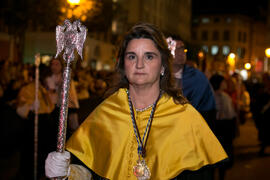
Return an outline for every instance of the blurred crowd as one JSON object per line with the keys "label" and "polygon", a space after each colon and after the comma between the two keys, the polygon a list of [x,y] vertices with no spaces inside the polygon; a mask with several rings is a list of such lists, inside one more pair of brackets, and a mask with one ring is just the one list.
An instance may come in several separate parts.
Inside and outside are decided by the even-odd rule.
{"label": "blurred crowd", "polygon": [[[0,80],[1,124],[1,136],[3,139],[3,145],[1,149],[1,165],[0,179],[11,179],[10,177],[17,179],[33,179],[34,165],[34,128],[38,126],[38,165],[36,170],[38,173],[38,179],[44,178],[44,160],[49,152],[56,150],[57,135],[58,129],[59,114],[61,103],[61,92],[63,80],[63,75],[64,65],[62,60],[56,59],[52,59],[49,65],[40,64],[38,69],[39,73],[38,88],[35,85],[36,66],[33,64],[19,64],[8,61],[1,61],[0,68],[1,79]],[[103,95],[110,83],[107,78],[110,77],[111,72],[107,71],[97,71],[89,69],[78,68],[74,66],[72,69],[69,94],[67,138],[69,137],[96,106],[103,100]],[[38,125],[35,124],[35,106],[38,106]],[[35,101],[35,93],[38,92],[38,102]],[[10,165],[9,161],[15,162]]]}
{"label": "blurred crowd", "polygon": [[234,165],[234,138],[241,136],[239,129],[240,126],[245,124],[248,121],[253,121],[257,129],[258,144],[259,148],[258,156],[268,156],[269,154],[265,153],[266,147],[270,145],[270,124],[269,120],[270,106],[270,75],[267,73],[263,73],[252,76],[247,80],[244,81],[242,76],[237,73],[229,74],[216,72],[210,76],[209,80],[213,88],[215,97],[217,111],[214,132],[223,146],[229,157],[229,162],[222,167],[219,172],[221,177],[220,179],[224,179],[226,170]]}

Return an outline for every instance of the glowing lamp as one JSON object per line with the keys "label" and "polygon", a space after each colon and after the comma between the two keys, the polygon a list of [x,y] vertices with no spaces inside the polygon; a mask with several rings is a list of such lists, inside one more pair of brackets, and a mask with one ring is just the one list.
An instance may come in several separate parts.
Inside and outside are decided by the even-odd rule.
{"label": "glowing lamp", "polygon": [[204,57],[204,54],[201,50],[198,54],[198,57],[201,61]]}
{"label": "glowing lamp", "polygon": [[235,66],[235,54],[234,53],[230,53],[227,60],[228,64],[233,67]]}
{"label": "glowing lamp", "polygon": [[267,48],[265,51],[265,55],[269,58],[270,58],[270,48]]}
{"label": "glowing lamp", "polygon": [[246,70],[250,70],[251,68],[251,64],[249,63],[245,63],[244,67],[245,67]]}
{"label": "glowing lamp", "polygon": [[69,4],[74,5],[79,5],[80,4],[80,0],[67,0]]}

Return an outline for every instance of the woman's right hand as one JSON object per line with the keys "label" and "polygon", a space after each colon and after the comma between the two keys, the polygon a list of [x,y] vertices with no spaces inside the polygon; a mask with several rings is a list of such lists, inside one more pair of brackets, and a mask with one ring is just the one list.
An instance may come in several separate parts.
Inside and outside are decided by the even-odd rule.
{"label": "woman's right hand", "polygon": [[64,153],[56,152],[55,151],[50,153],[49,153],[46,159],[45,164],[45,173],[48,178],[63,177],[61,178],[69,176],[70,167],[69,169],[70,161],[70,153],[67,151],[62,152]]}

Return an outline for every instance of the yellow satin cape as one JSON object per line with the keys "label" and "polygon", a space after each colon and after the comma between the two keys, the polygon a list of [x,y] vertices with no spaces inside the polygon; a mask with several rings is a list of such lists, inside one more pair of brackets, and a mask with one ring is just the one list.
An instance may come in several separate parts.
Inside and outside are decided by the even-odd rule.
{"label": "yellow satin cape", "polygon": [[[215,163],[228,157],[219,142],[208,126],[203,118],[190,104],[180,105],[176,105],[171,97],[164,93],[158,102],[154,116],[146,147],[146,163],[151,172],[151,179],[156,180],[162,180],[171,179],[175,177],[185,170],[196,170],[206,165]],[[122,179],[126,179],[137,180],[133,173],[133,166],[135,166],[138,158],[137,151],[137,143],[133,128],[128,102],[128,99],[125,88],[118,91],[100,104],[89,116],[72,136],[67,143],[66,148],[92,170],[99,175],[106,178],[115,180]],[[149,117],[151,112],[151,107],[147,110],[142,112],[135,112],[136,121],[141,137],[142,137]]]}
{"label": "yellow satin cape", "polygon": [[[35,100],[35,82],[32,82],[26,85],[21,88],[18,94],[17,100],[18,106],[21,106],[26,104],[30,106],[34,104]],[[54,105],[51,101],[48,93],[46,89],[40,84],[39,85],[38,95],[39,105],[38,112],[39,114],[50,113],[52,112],[55,106]]]}

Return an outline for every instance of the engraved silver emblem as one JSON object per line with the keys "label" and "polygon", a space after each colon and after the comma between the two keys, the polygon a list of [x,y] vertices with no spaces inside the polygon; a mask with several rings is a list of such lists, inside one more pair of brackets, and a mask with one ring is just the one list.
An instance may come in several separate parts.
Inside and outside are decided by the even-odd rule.
{"label": "engraved silver emblem", "polygon": [[133,167],[133,172],[135,176],[136,176],[138,180],[146,180],[150,179],[151,174],[150,171],[145,162],[145,160],[138,160],[136,166]]}

